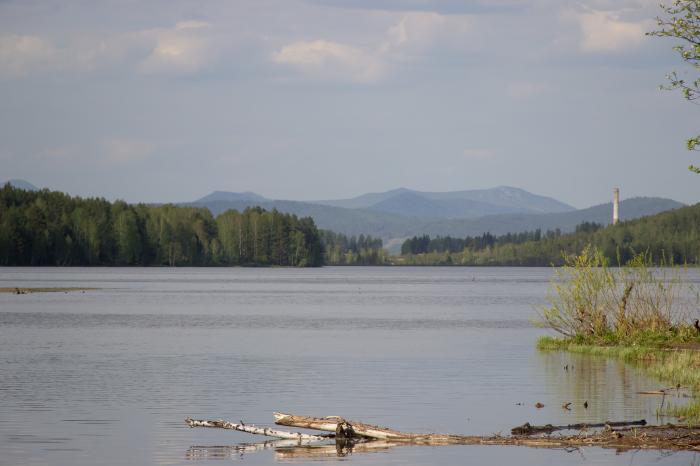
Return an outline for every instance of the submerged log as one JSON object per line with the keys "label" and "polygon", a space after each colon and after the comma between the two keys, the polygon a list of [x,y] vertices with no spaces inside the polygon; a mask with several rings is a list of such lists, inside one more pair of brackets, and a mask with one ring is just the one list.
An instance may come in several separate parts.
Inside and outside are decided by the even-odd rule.
{"label": "submerged log", "polygon": [[515,427],[511,429],[511,435],[531,435],[541,433],[550,433],[561,430],[579,430],[591,428],[598,428],[638,426],[645,426],[647,421],[643,419],[638,421],[630,421],[598,423],[589,424],[583,423],[556,426],[549,424],[541,426],[533,425],[526,423],[520,426]]}
{"label": "submerged log", "polygon": [[195,420],[188,417],[185,421],[189,427],[199,427],[218,428],[234,430],[248,433],[261,435],[283,439],[296,440],[311,440],[316,441],[329,439],[329,435],[314,435],[297,432],[290,432],[244,424],[243,422],[238,423],[233,423],[222,420]]}

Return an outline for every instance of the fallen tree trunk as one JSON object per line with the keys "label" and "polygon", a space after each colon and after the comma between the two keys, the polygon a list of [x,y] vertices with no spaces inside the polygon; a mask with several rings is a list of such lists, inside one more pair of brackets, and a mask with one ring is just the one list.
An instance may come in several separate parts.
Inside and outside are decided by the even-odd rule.
{"label": "fallen tree trunk", "polygon": [[617,422],[595,423],[591,424],[583,423],[556,426],[549,424],[541,426],[534,426],[527,423],[511,429],[511,435],[529,435],[541,433],[549,433],[561,430],[579,430],[591,428],[616,427],[643,426],[647,425],[646,420],[642,420],[636,421],[624,422]]}
{"label": "fallen tree trunk", "polygon": [[694,427],[668,424],[663,426],[623,427],[617,430],[611,426],[624,423],[604,423],[605,428],[591,431],[584,430],[576,435],[547,435],[516,434],[509,436],[494,435],[490,436],[472,436],[432,433],[409,433],[378,426],[356,422],[350,422],[338,416],[318,418],[279,413],[274,413],[276,424],[332,432],[342,431],[342,435],[315,436],[307,434],[279,431],[223,421],[201,421],[185,420],[192,427],[214,427],[225,428],[263,435],[302,440],[327,440],[335,437],[336,447],[352,448],[355,443],[352,438],[362,439],[368,443],[382,441],[384,445],[405,445],[409,444],[438,446],[445,445],[501,445],[524,446],[540,448],[571,448],[590,447],[613,448],[620,450],[639,449],[678,450],[700,451],[700,427]]}
{"label": "fallen tree trunk", "polygon": [[350,423],[344,419],[338,416],[330,416],[322,418],[318,418],[274,412],[273,416],[275,420],[275,424],[287,426],[332,432],[336,432],[339,425],[343,427],[350,425],[353,431],[356,436],[385,440],[414,438],[422,436],[425,434],[415,434],[398,431],[384,427],[356,422]]}
{"label": "fallen tree trunk", "polygon": [[326,440],[330,437],[327,435],[314,435],[297,432],[293,432],[283,431],[250,425],[247,425],[241,422],[237,424],[221,420],[195,420],[188,417],[185,421],[189,427],[200,427],[228,429],[233,430],[283,439],[298,440]]}

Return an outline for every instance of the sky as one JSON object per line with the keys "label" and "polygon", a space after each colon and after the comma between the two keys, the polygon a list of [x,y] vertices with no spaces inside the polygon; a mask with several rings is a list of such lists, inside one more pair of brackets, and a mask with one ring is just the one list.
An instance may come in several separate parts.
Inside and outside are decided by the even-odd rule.
{"label": "sky", "polygon": [[582,207],[611,200],[613,186],[620,186],[621,197],[662,196],[693,204],[700,200],[700,177],[686,170],[700,155],[685,150],[685,140],[698,133],[700,110],[677,93],[658,89],[672,69],[693,77],[673,50],[674,40],[645,36],[661,12],[657,0],[140,0],[0,0],[0,179],[23,178],[36,185],[80,195],[140,202],[190,201],[215,190],[253,191],[270,198],[306,200],[344,198],[401,187],[438,192],[511,185]]}

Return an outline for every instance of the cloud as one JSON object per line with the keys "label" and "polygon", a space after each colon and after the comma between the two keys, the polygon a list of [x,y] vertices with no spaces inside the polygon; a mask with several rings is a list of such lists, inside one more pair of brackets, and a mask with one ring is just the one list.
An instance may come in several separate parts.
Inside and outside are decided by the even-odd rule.
{"label": "cloud", "polygon": [[155,29],[142,32],[145,37],[152,39],[155,43],[149,54],[139,65],[139,69],[147,73],[174,72],[180,72],[191,73],[199,70],[212,60],[212,48],[207,37],[202,33],[210,27],[209,23],[197,21],[177,22],[173,28]]}
{"label": "cloud", "polygon": [[645,37],[645,32],[651,29],[653,22],[649,21],[627,22],[620,19],[620,13],[615,11],[608,11],[593,10],[575,14],[581,31],[580,49],[585,52],[606,52],[622,50],[640,45]]}
{"label": "cloud", "polygon": [[294,42],[283,47],[279,51],[274,53],[272,59],[276,64],[289,65],[303,72],[321,78],[328,78],[361,82],[366,82],[376,80],[385,72],[379,57],[372,53],[359,48],[335,42],[320,40]]}
{"label": "cloud", "polygon": [[147,73],[195,73],[213,61],[215,54],[209,35],[210,24],[204,22],[194,21],[177,22],[173,27],[147,29],[102,36],[91,34],[76,34],[64,38],[60,47],[51,39],[34,35],[20,35],[14,34],[0,35],[0,75],[15,78],[37,73],[57,72],[62,73],[78,73],[95,72],[108,69],[127,69]]}
{"label": "cloud", "polygon": [[41,68],[56,64],[57,54],[56,48],[49,42],[37,36],[31,35],[24,35],[11,34],[0,36],[0,74],[8,76],[19,77]]}
{"label": "cloud", "polygon": [[459,39],[464,37],[470,30],[471,26],[470,18],[465,16],[459,17],[446,16],[431,12],[423,13],[414,12],[403,15],[400,21],[387,30],[385,39],[379,49],[381,54],[396,53],[402,53],[406,54],[423,52],[436,44],[442,47],[449,47],[452,42],[460,43]]}
{"label": "cloud", "polygon": [[425,11],[443,14],[484,14],[506,12],[520,12],[527,8],[527,0],[485,0],[481,1],[449,0],[306,0],[310,3],[331,7],[355,9],[391,11]]}
{"label": "cloud", "polygon": [[449,43],[469,31],[469,20],[465,17],[449,17],[429,12],[413,12],[402,15],[400,20],[387,29],[382,37],[372,45],[362,47],[329,40],[320,39],[308,41],[296,41],[283,46],[272,54],[272,61],[279,65],[288,65],[313,78],[367,83],[376,81],[386,76],[395,63],[413,60],[423,55],[432,47],[438,44],[444,48],[449,48]]}

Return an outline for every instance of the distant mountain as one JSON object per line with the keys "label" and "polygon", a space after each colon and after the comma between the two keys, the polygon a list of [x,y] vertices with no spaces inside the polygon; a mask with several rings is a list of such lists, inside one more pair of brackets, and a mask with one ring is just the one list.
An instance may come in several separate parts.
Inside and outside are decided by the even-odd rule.
{"label": "distant mountain", "polygon": [[467,218],[504,213],[551,213],[573,211],[573,207],[552,198],[533,194],[518,188],[503,186],[489,189],[471,190],[447,192],[423,192],[402,188],[379,193],[369,193],[350,199],[314,201],[318,204],[355,209],[363,208],[389,212],[411,217],[434,218]]}
{"label": "distant mountain", "polygon": [[0,183],[0,187],[8,183],[12,186],[16,188],[31,191],[36,191],[39,189],[31,183],[25,180],[19,179],[11,179]]}
{"label": "distant mountain", "polygon": [[480,202],[507,208],[511,210],[529,211],[533,213],[551,213],[573,211],[575,208],[553,198],[534,194],[519,188],[504,186],[496,187],[496,188],[438,193],[430,192],[420,193],[425,197],[430,199],[447,200],[453,200],[462,199]]}
{"label": "distant mountain", "polygon": [[412,217],[428,219],[470,218],[493,214],[504,213],[521,212],[517,207],[500,206],[484,202],[466,199],[432,199],[411,191],[406,191],[378,202],[367,209],[379,212],[385,212]]}
{"label": "distant mountain", "polygon": [[402,188],[392,190],[378,193],[368,193],[349,199],[311,201],[316,204],[355,209],[367,208],[401,194],[415,192],[409,189]]}
{"label": "distant mountain", "polygon": [[[611,223],[612,213],[611,203],[576,210],[553,199],[535,195],[515,188],[495,188],[491,190],[468,191],[448,193],[422,193],[405,189],[369,194],[354,199],[346,205],[365,205],[365,208],[350,208],[317,203],[281,200],[268,200],[252,193],[216,193],[189,204],[208,208],[216,215],[228,209],[243,210],[248,207],[259,206],[268,210],[276,209],[282,212],[312,217],[319,228],[331,230],[349,235],[369,234],[383,238],[389,244],[399,244],[397,240],[416,235],[428,234],[432,235],[473,236],[488,232],[496,235],[538,229],[546,230],[559,228],[563,232],[573,231],[575,226],[585,221],[606,224]],[[632,198],[621,202],[620,215],[623,220],[641,217],[680,207],[681,203],[669,199],[657,198]],[[531,213],[537,208],[548,210],[560,209],[556,212]],[[508,197],[513,200],[513,206],[507,204]],[[523,213],[524,206],[531,210]],[[414,215],[405,215],[408,210]],[[469,200],[466,196],[476,197]]]}
{"label": "distant mountain", "polygon": [[215,191],[201,198],[194,202],[198,203],[219,202],[253,201],[256,202],[265,202],[270,200],[253,192],[237,192]]}

